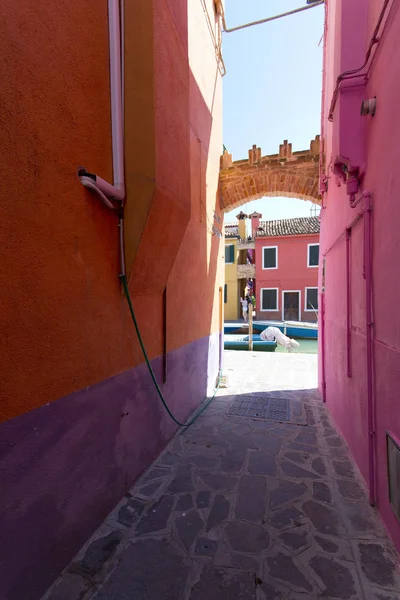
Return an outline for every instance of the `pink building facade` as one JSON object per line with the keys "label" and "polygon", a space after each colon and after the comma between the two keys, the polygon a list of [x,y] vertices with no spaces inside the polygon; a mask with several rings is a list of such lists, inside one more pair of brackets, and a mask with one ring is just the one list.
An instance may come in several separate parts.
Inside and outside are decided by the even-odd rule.
{"label": "pink building facade", "polygon": [[311,217],[259,222],[259,218],[252,217],[252,230],[255,241],[256,289],[256,298],[257,318],[263,320],[287,320],[315,322],[317,320],[318,306],[319,235],[320,225],[318,217]]}
{"label": "pink building facade", "polygon": [[322,140],[325,163],[321,165],[321,190],[322,196],[320,266],[320,383],[322,394],[336,422],[346,439],[369,490],[371,504],[377,507],[396,546],[400,550],[400,409],[398,395],[400,376],[400,310],[397,304],[400,281],[397,254],[399,238],[400,206],[398,197],[400,186],[400,147],[399,143],[400,117],[398,106],[400,87],[400,6],[397,0],[326,0],[326,6],[322,116]]}

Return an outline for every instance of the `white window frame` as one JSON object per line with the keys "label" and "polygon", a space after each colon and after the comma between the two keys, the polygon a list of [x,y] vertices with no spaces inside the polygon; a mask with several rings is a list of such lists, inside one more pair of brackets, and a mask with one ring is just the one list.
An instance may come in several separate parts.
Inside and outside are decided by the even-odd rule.
{"label": "white window frame", "polygon": [[[265,270],[274,270],[278,269],[278,246],[263,246],[262,249],[262,269]],[[276,251],[276,266],[274,267],[265,267],[264,264],[264,250],[266,249],[275,249]],[[273,288],[264,288],[267,289],[275,289]]]}
{"label": "white window frame", "polygon": [[298,317],[297,321],[301,322],[301,290],[282,290],[282,321],[285,321],[284,314],[284,309],[285,311],[284,304],[284,294],[287,293],[298,293],[299,295]]}
{"label": "white window frame", "polygon": [[235,253],[236,255],[235,249],[235,244],[225,244],[225,255],[226,253],[226,249],[231,246],[233,246],[234,248],[234,258],[233,262],[226,262],[225,260],[225,264],[235,264]]}
{"label": "white window frame", "polygon": [[310,260],[310,247],[313,246],[320,246],[319,242],[317,243],[311,243],[307,244],[307,267],[310,268],[318,268],[319,266],[319,258],[318,261],[318,265],[311,265],[309,264]]}
{"label": "white window frame", "polygon": [[[261,288],[260,291],[260,312],[279,312],[279,288]],[[276,309],[264,309],[263,306],[263,291],[270,291],[275,289],[276,293]]]}
{"label": "white window frame", "polygon": [[[307,308],[308,301],[307,298],[307,291],[311,289],[313,290],[317,290],[317,295],[318,297],[319,288],[316,286],[308,286],[310,287],[305,287],[304,307],[304,311],[307,312],[316,312],[311,308]],[[314,309],[318,311],[318,308]]]}

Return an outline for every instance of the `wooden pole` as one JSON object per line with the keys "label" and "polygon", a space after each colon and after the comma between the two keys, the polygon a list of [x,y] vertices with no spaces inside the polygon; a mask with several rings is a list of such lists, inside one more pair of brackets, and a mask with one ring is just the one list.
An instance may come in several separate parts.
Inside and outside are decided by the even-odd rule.
{"label": "wooden pole", "polygon": [[253,351],[253,306],[251,302],[249,302],[248,305],[248,315],[249,335],[249,351]]}

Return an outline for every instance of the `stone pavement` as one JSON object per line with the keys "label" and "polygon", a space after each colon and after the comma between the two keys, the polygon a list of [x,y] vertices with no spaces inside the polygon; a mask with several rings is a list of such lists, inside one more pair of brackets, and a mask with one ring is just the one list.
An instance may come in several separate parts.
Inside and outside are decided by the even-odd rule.
{"label": "stone pavement", "polygon": [[[299,600],[327,599],[400,600],[400,582],[396,570],[397,556],[376,513],[369,506],[362,481],[316,390],[316,355],[225,352],[225,363],[232,387],[220,391],[215,400],[193,426],[178,433],[163,453],[122,500],[45,596],[47,600]],[[249,399],[270,398],[278,412],[289,403],[292,409],[291,423],[228,415],[227,411],[240,396],[243,407]]]}

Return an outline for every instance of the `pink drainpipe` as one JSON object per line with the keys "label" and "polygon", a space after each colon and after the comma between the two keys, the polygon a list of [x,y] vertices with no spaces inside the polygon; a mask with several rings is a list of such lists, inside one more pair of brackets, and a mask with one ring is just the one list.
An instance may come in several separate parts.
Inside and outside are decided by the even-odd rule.
{"label": "pink drainpipe", "polygon": [[373,374],[373,331],[372,296],[373,292],[372,283],[372,214],[371,193],[365,192],[361,195],[365,198],[364,219],[364,239],[365,283],[366,318],[367,366],[367,392],[368,414],[369,461],[369,500],[371,505],[375,504],[376,497],[375,492],[375,467],[376,463],[375,450],[375,404]]}
{"label": "pink drainpipe", "polygon": [[[84,186],[95,191],[106,206],[115,211],[115,207],[111,201],[116,201],[122,204],[125,198],[124,155],[123,112],[123,76],[121,67],[123,51],[121,44],[121,21],[123,21],[123,0],[120,8],[120,0],[108,0],[109,36],[110,66],[111,121],[112,127],[113,184],[109,183],[97,175],[89,172],[85,168],[81,168],[78,173],[80,181]],[[119,228],[122,230],[121,219]]]}
{"label": "pink drainpipe", "polygon": [[351,305],[350,282],[350,255],[351,233],[351,229],[349,226],[346,230],[346,314],[347,336],[347,375],[350,379],[352,376],[351,353]]}

